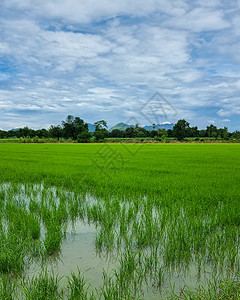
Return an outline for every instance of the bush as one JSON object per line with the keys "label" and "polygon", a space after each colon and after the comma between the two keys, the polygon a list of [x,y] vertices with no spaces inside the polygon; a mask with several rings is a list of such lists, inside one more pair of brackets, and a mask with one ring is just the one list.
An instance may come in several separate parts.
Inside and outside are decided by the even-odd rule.
{"label": "bush", "polygon": [[79,133],[77,137],[78,144],[79,143],[86,143],[90,142],[90,140],[92,136],[92,135],[91,133],[87,131],[82,131],[84,132]]}

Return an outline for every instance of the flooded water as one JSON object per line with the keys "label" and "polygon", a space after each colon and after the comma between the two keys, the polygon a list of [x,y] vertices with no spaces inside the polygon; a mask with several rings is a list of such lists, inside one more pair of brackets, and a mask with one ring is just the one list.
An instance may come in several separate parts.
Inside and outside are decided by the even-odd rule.
{"label": "flooded water", "polygon": [[[107,251],[98,252],[95,246],[95,237],[100,227],[93,224],[85,222],[79,218],[73,222],[69,221],[66,226],[65,235],[61,245],[61,250],[57,256],[52,256],[43,263],[36,262],[31,264],[26,273],[30,278],[40,273],[43,268],[47,267],[48,271],[63,277],[61,283],[64,287],[67,280],[67,276],[70,276],[71,272],[76,272],[80,269],[87,281],[93,289],[101,289],[103,282],[103,270],[110,275],[114,275],[114,270],[118,270],[120,264],[118,255],[116,251],[106,252]],[[213,275],[210,266],[204,266],[205,272],[200,275],[196,265],[191,264],[185,272],[181,270],[168,272],[163,271],[163,281],[159,282],[157,278],[148,278],[148,283],[141,284],[142,292],[142,298],[147,300],[161,298],[166,299],[169,292],[173,290],[179,294],[184,287],[195,288],[200,285],[206,285],[207,281],[211,279]],[[0,191],[6,191],[6,200],[9,194],[14,195],[16,201],[20,203],[24,202],[28,206],[32,198],[39,200],[49,201],[53,202],[58,206],[61,200],[59,196],[59,192],[55,188],[45,189],[43,185],[33,185],[29,187],[25,185],[12,188],[10,184],[5,184],[0,187]],[[89,206],[98,204],[101,205],[100,201],[95,199],[91,196],[87,195],[82,203]],[[61,191],[66,199],[74,200],[75,195],[71,192]],[[42,228],[41,233],[44,238],[44,231]]]}
{"label": "flooded water", "polygon": [[[103,270],[108,274],[113,274],[113,270],[117,269],[119,265],[116,253],[107,254],[105,253],[98,254],[94,244],[95,236],[97,231],[94,225],[90,225],[78,220],[73,224],[69,224],[66,233],[66,237],[63,242],[61,248],[61,253],[56,259],[52,258],[46,265],[49,271],[59,275],[59,276],[64,278],[61,283],[64,287],[68,277],[72,272],[76,272],[80,269],[88,283],[94,288],[100,289],[103,282]],[[193,263],[186,272],[180,271],[179,272],[175,271],[167,275],[161,286],[159,286],[159,283],[153,279],[146,284],[142,284],[143,295],[143,299],[149,300],[162,298],[166,299],[169,292],[174,291],[179,294],[184,287],[195,288],[200,285],[206,285],[208,280],[212,278],[211,270],[207,271],[200,277],[196,267]],[[42,269],[42,266],[33,264],[27,273],[31,277],[40,273]]]}
{"label": "flooded water", "polygon": [[[48,270],[53,272],[61,277],[64,276],[69,276],[73,272],[77,272],[79,268],[83,273],[89,284],[96,288],[101,287],[103,269],[110,273],[117,265],[116,260],[113,256],[110,260],[109,256],[98,255],[94,244],[96,229],[94,225],[90,225],[78,220],[73,224],[69,224],[66,233],[66,237],[63,241],[61,247],[61,251],[59,255],[48,260],[47,265]],[[42,268],[42,265],[33,264],[29,269],[28,273],[31,277],[41,272]],[[64,283],[64,278],[62,283]]]}

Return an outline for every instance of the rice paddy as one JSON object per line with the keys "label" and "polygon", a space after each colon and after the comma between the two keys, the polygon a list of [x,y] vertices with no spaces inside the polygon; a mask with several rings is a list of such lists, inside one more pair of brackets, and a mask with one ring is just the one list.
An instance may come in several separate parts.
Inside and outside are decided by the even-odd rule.
{"label": "rice paddy", "polygon": [[240,198],[240,144],[81,144],[0,144],[0,151],[0,233],[0,299],[232,299],[237,299],[240,292],[239,281],[240,262],[239,258]]}

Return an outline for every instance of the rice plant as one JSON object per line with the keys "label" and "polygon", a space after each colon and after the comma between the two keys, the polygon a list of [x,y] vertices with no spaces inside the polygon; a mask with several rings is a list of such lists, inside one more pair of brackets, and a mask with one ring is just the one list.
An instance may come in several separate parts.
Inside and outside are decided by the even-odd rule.
{"label": "rice plant", "polygon": [[63,295],[63,291],[61,289],[59,285],[60,278],[57,276],[52,274],[48,274],[47,270],[45,270],[37,276],[35,276],[31,279],[29,279],[25,282],[23,283],[22,287],[22,291],[25,299],[27,300],[31,300],[35,299],[37,300],[41,300],[52,299],[50,300],[58,299],[62,299]]}
{"label": "rice plant", "polygon": [[[1,144],[0,149],[1,158],[0,163],[0,254],[1,294],[7,299],[16,293],[16,284],[21,287],[21,281],[14,280],[24,275],[26,279],[22,284],[25,297],[45,297],[74,299],[78,293],[84,299],[124,299],[151,298],[150,290],[157,293],[158,298],[169,296],[174,297],[171,293],[169,285],[173,283],[176,274],[185,278],[195,276],[200,279],[194,290],[185,288],[175,289],[176,296],[191,300],[195,297],[216,297],[223,299],[239,297],[239,280],[226,280],[230,270],[236,274],[240,272],[239,253],[239,237],[240,221],[239,198],[240,149],[238,144],[153,144],[146,145],[135,155],[119,144],[110,145],[114,151],[122,155],[124,163],[116,160],[109,164],[97,152],[103,145],[95,144],[85,145]],[[103,270],[102,285],[93,286],[85,281],[81,272],[60,275],[68,276],[67,288],[60,288],[56,275],[41,273],[32,279],[28,278],[28,271],[32,263],[37,263],[43,269],[51,263],[47,258],[55,257],[59,264],[63,258],[61,253],[63,246],[68,240],[66,232],[70,223],[74,226],[78,221],[96,227],[95,239],[92,243],[92,250],[98,256],[107,257],[115,263],[115,268]],[[199,284],[205,280],[212,280],[208,286]],[[78,261],[80,270],[84,264]]]}

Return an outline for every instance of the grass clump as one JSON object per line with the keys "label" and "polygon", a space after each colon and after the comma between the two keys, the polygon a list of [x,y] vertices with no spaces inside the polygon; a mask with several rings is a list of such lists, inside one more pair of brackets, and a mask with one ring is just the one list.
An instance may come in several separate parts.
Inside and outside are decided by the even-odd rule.
{"label": "grass clump", "polygon": [[84,273],[83,275],[78,267],[77,272],[78,273],[71,272],[71,274],[68,278],[68,299],[73,300],[78,299],[87,300],[91,300],[96,299],[96,298],[93,293],[89,291],[90,287],[85,278],[84,277]]}
{"label": "grass clump", "polygon": [[[175,294],[173,297],[176,299],[189,300],[187,299],[196,300],[203,300],[201,299],[214,300],[216,299],[221,300],[235,300],[240,299],[240,285],[239,276],[236,276],[234,277],[231,277],[223,279],[219,281],[215,281],[209,282],[207,286],[201,286],[197,288],[194,290],[187,288],[189,287],[184,287],[181,292],[180,295]],[[236,281],[236,277],[239,278]]]}
{"label": "grass clump", "polygon": [[63,292],[59,285],[60,279],[58,276],[52,274],[48,274],[47,270],[43,271],[39,275],[27,280],[27,281],[23,283],[22,290],[23,295],[25,300],[45,300],[50,299],[52,300],[63,299]]}
{"label": "grass clump", "polygon": [[7,275],[7,276],[2,274],[1,276],[0,274],[0,299],[9,300],[14,300],[16,295],[15,293],[16,291],[17,284],[16,280]]}

